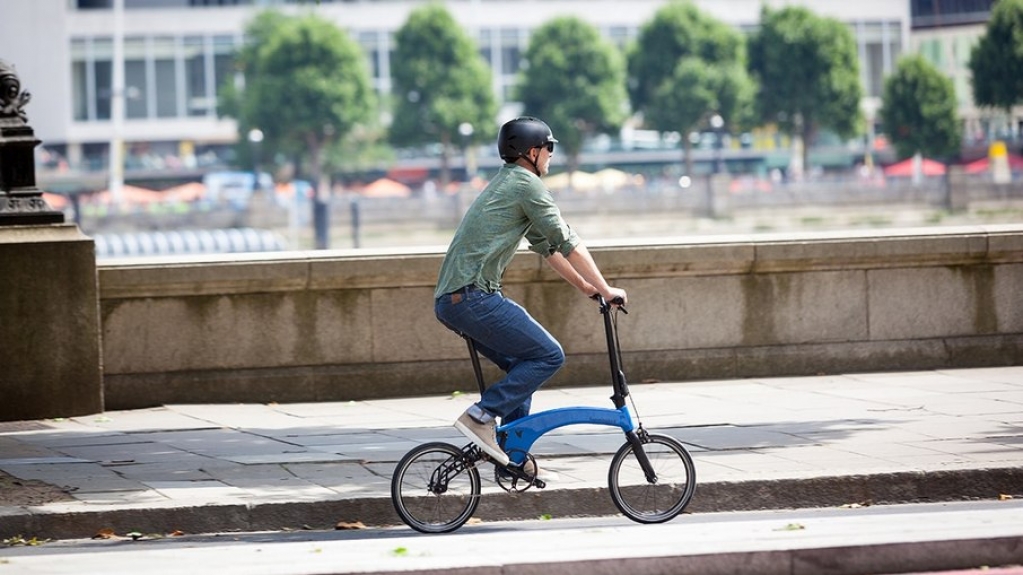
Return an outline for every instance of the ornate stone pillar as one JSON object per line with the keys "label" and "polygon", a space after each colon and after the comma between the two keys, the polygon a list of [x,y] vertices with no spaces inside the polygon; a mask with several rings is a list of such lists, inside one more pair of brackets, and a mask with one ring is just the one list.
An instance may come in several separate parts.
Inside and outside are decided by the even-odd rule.
{"label": "ornate stone pillar", "polygon": [[0,60],[0,421],[27,420],[84,415],[103,411],[103,402],[98,291],[94,243],[73,224],[65,223],[63,214],[48,206],[35,182],[34,149],[39,143],[28,124],[24,109],[29,99],[11,65]]}

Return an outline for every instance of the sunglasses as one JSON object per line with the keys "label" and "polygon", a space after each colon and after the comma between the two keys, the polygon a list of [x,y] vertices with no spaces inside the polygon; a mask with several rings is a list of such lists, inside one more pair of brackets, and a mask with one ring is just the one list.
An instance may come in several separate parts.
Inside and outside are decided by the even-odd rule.
{"label": "sunglasses", "polygon": [[549,153],[553,153],[554,149],[554,142],[546,142],[546,143],[540,146],[537,147],[540,148],[546,148]]}

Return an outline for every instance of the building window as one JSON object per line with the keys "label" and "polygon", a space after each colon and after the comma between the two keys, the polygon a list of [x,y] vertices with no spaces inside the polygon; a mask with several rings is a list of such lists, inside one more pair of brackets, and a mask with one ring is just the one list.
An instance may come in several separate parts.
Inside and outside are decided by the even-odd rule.
{"label": "building window", "polygon": [[227,82],[233,82],[235,75],[235,60],[234,56],[235,50],[235,38],[231,36],[214,36],[212,40],[213,72],[213,83],[211,87],[211,100],[209,109],[212,114],[216,114],[218,97]]}
{"label": "building window", "polygon": [[[234,79],[234,64],[236,37],[223,35],[214,37],[190,36],[183,38],[171,36],[126,37],[124,41],[125,99],[125,117],[130,120],[161,118],[215,116],[217,95],[225,83]],[[95,38],[72,38],[71,43],[72,112],[75,121],[111,120],[113,41],[108,37]]]}
{"label": "building window", "polygon": [[133,37],[124,39],[125,77],[125,117],[131,119],[140,119],[148,117],[148,104],[147,55],[145,39],[140,37]]}
{"label": "building window", "polygon": [[71,53],[72,103],[72,118],[77,121],[85,121],[89,119],[89,104],[93,99],[89,94],[90,79],[88,51],[86,40],[75,38],[71,42]]}
{"label": "building window", "polygon": [[110,38],[93,39],[92,48],[95,94],[95,113],[94,118],[98,120],[110,120],[113,89],[112,75],[113,43]]}
{"label": "building window", "polygon": [[185,36],[183,44],[183,56],[185,64],[185,82],[186,114],[191,117],[206,116],[210,113],[210,105],[207,92],[207,69],[204,36]]}
{"label": "building window", "polygon": [[177,116],[179,95],[178,84],[176,80],[177,68],[175,55],[176,51],[176,41],[174,37],[158,36],[153,39],[152,53],[154,73],[155,117],[160,118],[168,118]]}
{"label": "building window", "polygon": [[111,112],[112,74],[112,41],[108,38],[104,39],[84,38],[71,38],[72,116],[75,121],[109,120]]}

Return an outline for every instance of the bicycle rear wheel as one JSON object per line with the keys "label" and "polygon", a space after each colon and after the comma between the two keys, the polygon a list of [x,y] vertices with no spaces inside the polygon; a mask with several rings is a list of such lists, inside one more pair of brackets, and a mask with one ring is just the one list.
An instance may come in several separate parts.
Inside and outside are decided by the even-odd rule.
{"label": "bicycle rear wheel", "polygon": [[633,445],[627,441],[612,458],[608,479],[611,497],[617,508],[630,519],[642,523],[658,523],[670,520],[677,516],[691,500],[695,490],[695,467],[690,455],[680,442],[669,436],[644,434],[642,448],[649,460],[656,475],[656,482],[649,482],[637,458]]}
{"label": "bicycle rear wheel", "polygon": [[399,461],[392,476],[391,493],[392,502],[396,511],[404,523],[416,530],[425,533],[441,533],[453,531],[463,525],[474,513],[479,503],[481,484],[479,472],[474,465],[467,463],[462,450],[448,443],[434,442],[421,445],[411,450]]}

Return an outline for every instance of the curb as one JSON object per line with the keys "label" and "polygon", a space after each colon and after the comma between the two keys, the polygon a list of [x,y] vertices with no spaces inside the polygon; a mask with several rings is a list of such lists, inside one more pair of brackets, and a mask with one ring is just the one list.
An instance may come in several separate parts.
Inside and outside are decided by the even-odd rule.
{"label": "curb", "polygon": [[[91,537],[102,529],[111,529],[116,533],[168,533],[179,531],[190,534],[230,532],[333,529],[339,522],[358,523],[371,527],[400,525],[389,497],[377,496],[356,499],[162,507],[96,508],[78,512],[67,512],[66,507],[12,508],[0,509],[1,539],[21,535],[45,539],[79,539]],[[759,480],[698,484],[695,496],[685,513],[694,513],[952,501],[999,498],[1004,495],[1023,496],[1023,468],[990,468],[931,472],[906,472],[797,479]],[[533,519],[541,516],[562,517],[606,516],[619,514],[604,487],[594,488],[532,490],[520,493],[485,494],[476,515],[482,522]]]}

